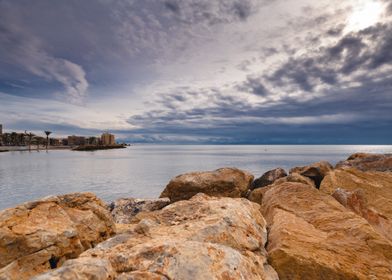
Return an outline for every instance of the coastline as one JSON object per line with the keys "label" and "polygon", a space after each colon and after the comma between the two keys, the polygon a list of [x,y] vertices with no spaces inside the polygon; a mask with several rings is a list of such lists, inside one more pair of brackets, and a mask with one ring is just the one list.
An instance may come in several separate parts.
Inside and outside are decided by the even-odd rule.
{"label": "coastline", "polygon": [[[29,148],[26,146],[0,146],[0,152],[10,152],[21,151],[19,152],[29,151]],[[48,150],[71,150],[72,148],[73,147],[65,146],[50,146],[49,145]],[[36,146],[31,146],[31,152],[36,151],[45,151],[46,149],[46,147],[45,146],[37,148]]]}

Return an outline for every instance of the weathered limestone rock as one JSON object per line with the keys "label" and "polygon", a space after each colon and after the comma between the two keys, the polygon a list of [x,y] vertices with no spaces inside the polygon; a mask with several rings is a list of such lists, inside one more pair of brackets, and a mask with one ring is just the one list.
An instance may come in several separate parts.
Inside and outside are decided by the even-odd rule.
{"label": "weathered limestone rock", "polygon": [[301,183],[309,185],[313,187],[315,187],[314,181],[307,177],[305,177],[297,173],[294,173],[279,179],[274,182],[273,184],[266,187],[253,190],[248,197],[249,200],[256,203],[260,204],[262,203],[262,199],[265,193],[270,189],[275,186],[288,182],[292,182]]}
{"label": "weathered limestone rock", "polygon": [[114,279],[115,273],[109,261],[104,259],[92,258],[77,258],[79,259],[67,260],[62,267],[56,270],[51,271],[41,275],[34,277],[33,280],[91,280],[109,280]]}
{"label": "weathered limestone rock", "polygon": [[374,230],[366,220],[344,207],[332,197],[304,184],[296,183],[285,183],[276,186],[267,191],[263,199],[263,212],[269,226],[268,247],[269,261],[278,273],[281,280],[292,279],[392,279],[392,243]]}
{"label": "weathered limestone rock", "polygon": [[346,161],[342,161],[337,164],[335,168],[349,167],[353,167],[362,171],[371,171],[388,172],[392,172],[392,155],[372,154],[361,153],[357,153],[350,156]]}
{"label": "weathered limestone rock", "polygon": [[162,275],[156,273],[146,272],[129,272],[127,273],[123,273],[116,277],[116,280],[169,280],[168,278]]}
{"label": "weathered limestone rock", "polygon": [[289,173],[291,174],[296,173],[309,178],[313,180],[315,184],[316,187],[319,188],[321,183],[323,179],[329,172],[333,170],[333,168],[331,164],[325,161],[321,161],[321,162],[314,163],[308,166],[298,167],[292,168]]}
{"label": "weathered limestone rock", "polygon": [[287,176],[287,174],[285,170],[281,168],[278,168],[268,171],[261,176],[261,177],[257,179],[252,183],[251,187],[252,191],[253,189],[262,188],[272,184],[277,180],[279,179]]}
{"label": "weathered limestone rock", "polygon": [[181,200],[185,200],[190,198],[198,193],[204,193],[208,195],[220,197],[244,197],[248,190],[254,178],[250,173],[234,168],[223,168],[210,172],[196,172],[180,175],[171,180],[160,196],[162,198],[166,197],[170,198],[171,202],[175,202]]}
{"label": "weathered limestone rock", "polygon": [[[188,200],[179,201],[160,210],[144,214],[145,218],[135,225],[129,225],[128,232],[114,237],[83,253],[79,258],[85,262],[91,259],[108,260],[115,272],[117,279],[235,279],[278,279],[275,270],[267,264],[265,246],[267,239],[267,234],[265,221],[260,212],[260,206],[245,199],[241,199],[209,197],[203,194],[199,194]],[[74,273],[71,267],[66,275]],[[38,277],[37,280],[47,279]]]}
{"label": "weathered limestone rock", "polygon": [[347,191],[343,189],[338,188],[332,195],[335,199],[345,207],[350,210],[366,219],[373,227],[374,229],[392,242],[392,220],[377,212],[374,208],[369,206],[367,199],[362,189],[358,189],[354,191]]}
{"label": "weathered limestone rock", "polygon": [[[349,197],[355,198],[359,201],[354,200],[345,202],[343,199],[338,199],[342,204],[350,209],[355,209],[354,212],[364,217],[378,230],[389,232],[388,227],[392,220],[392,173],[388,172],[363,172],[354,168],[346,168],[342,169],[336,169],[327,175],[321,184],[320,191],[333,195],[339,187],[347,192],[353,192],[353,194],[349,194]],[[386,220],[382,218],[378,219],[374,217],[370,213],[366,214],[368,210],[388,219]],[[338,197],[337,193],[334,197]]]}
{"label": "weathered limestone rock", "polygon": [[114,224],[110,214],[106,208],[104,202],[91,193],[79,193],[53,197],[49,197],[39,201],[26,203],[16,207],[0,211],[0,279],[27,279],[34,275],[59,266],[67,259],[75,258],[81,253],[113,235],[114,231]]}
{"label": "weathered limestone rock", "polygon": [[136,215],[142,212],[147,212],[159,210],[166,206],[170,204],[170,200],[168,198],[152,199],[139,199],[129,198],[127,199],[119,199],[111,203],[109,207],[112,215],[116,223],[124,224],[128,224],[133,222]]}

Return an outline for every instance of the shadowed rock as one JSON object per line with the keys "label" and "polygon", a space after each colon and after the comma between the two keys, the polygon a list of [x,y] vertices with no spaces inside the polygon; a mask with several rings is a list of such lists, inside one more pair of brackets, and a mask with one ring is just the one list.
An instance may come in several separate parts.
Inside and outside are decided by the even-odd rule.
{"label": "shadowed rock", "polygon": [[261,177],[257,179],[252,183],[251,188],[253,190],[258,188],[262,188],[272,184],[277,180],[279,179],[287,176],[287,174],[285,170],[281,168],[278,168],[268,171],[261,176]]}
{"label": "shadowed rock", "polygon": [[353,167],[362,171],[371,171],[388,172],[392,172],[392,155],[374,154],[358,153],[350,156],[347,160],[339,162],[336,166],[336,168],[349,167]]}
{"label": "shadowed rock", "polygon": [[321,162],[314,163],[308,166],[298,167],[292,168],[289,173],[291,174],[296,173],[309,178],[312,179],[315,184],[316,188],[319,188],[323,179],[333,168],[331,164],[325,161],[321,161]]}

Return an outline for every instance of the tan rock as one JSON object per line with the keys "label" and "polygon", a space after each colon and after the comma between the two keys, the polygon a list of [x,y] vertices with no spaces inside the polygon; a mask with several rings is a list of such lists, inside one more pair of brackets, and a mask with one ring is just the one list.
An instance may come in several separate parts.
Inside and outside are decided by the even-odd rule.
{"label": "tan rock", "polygon": [[267,249],[269,256],[269,261],[278,273],[281,280],[290,279],[392,279],[392,243],[375,231],[366,220],[350,211],[337,202],[334,198],[307,185],[296,183],[285,183],[276,186],[267,191],[263,199],[263,212],[269,226],[269,236]]}
{"label": "tan rock", "polygon": [[92,258],[80,258],[66,261],[62,267],[56,270],[51,271],[47,273],[34,277],[33,280],[108,280],[115,279],[115,273],[109,261],[104,259]]}
{"label": "tan rock", "polygon": [[305,177],[307,177],[314,181],[316,188],[319,188],[321,183],[323,179],[329,172],[333,170],[333,168],[331,164],[325,161],[321,161],[321,162],[314,163],[308,166],[298,167],[293,168],[288,172],[291,174],[297,173]]}
{"label": "tan rock", "polygon": [[[360,193],[360,197],[356,197],[363,202],[348,201],[342,205],[348,206],[354,204],[350,208],[357,207],[354,212],[370,220],[370,216],[365,215],[365,208],[375,212],[384,217],[391,223],[392,219],[392,173],[388,172],[363,172],[354,168],[346,168],[342,169],[336,169],[327,176],[326,176],[321,185],[320,189],[321,191],[331,195],[335,193],[336,189],[340,188],[346,191],[351,192]],[[383,221],[385,219],[380,220],[380,226],[387,227]],[[369,222],[379,228],[378,223]]]}
{"label": "tan rock", "polygon": [[249,200],[256,203],[260,204],[262,203],[262,199],[265,193],[270,189],[275,186],[288,182],[294,182],[301,183],[309,185],[313,187],[315,187],[315,185],[313,181],[309,178],[301,175],[297,173],[293,173],[285,177],[279,179],[274,182],[273,184],[266,187],[253,190],[248,197]]}
{"label": "tan rock", "polygon": [[185,200],[190,198],[198,193],[204,193],[208,195],[220,197],[244,197],[248,190],[252,182],[254,177],[247,172],[234,168],[223,168],[209,172],[196,172],[180,175],[171,180],[160,196],[161,198],[168,197],[173,202],[181,200]]}
{"label": "tan rock", "polygon": [[84,251],[96,245],[114,234],[114,225],[110,215],[103,202],[90,193],[80,193],[54,197],[49,197],[39,201],[26,203],[17,207],[4,210],[0,212],[0,279],[27,279],[36,274],[61,265],[67,259],[74,258]]}
{"label": "tan rock", "polygon": [[272,187],[275,185],[271,185],[263,188],[259,188],[252,191],[251,192],[248,197],[249,200],[256,203],[261,204],[262,202],[263,197],[266,191],[267,191]]}
{"label": "tan rock", "polygon": [[337,164],[335,168],[349,167],[353,167],[362,171],[371,171],[388,172],[392,172],[392,155],[374,154],[358,153],[350,156],[346,161],[342,161]]}
{"label": "tan rock", "polygon": [[262,188],[272,184],[277,180],[281,178],[283,178],[287,176],[287,174],[285,170],[281,168],[278,168],[268,171],[261,176],[261,177],[257,179],[252,183],[251,188],[253,190],[258,188]]}
{"label": "tan rock", "polygon": [[[275,271],[268,265],[264,246],[267,240],[267,234],[265,221],[260,212],[260,206],[245,199],[240,199],[209,197],[200,193],[189,200],[176,202],[158,211],[151,212],[136,225],[129,225],[129,232],[114,237],[83,253],[79,258],[108,260],[120,279],[141,279],[141,275],[146,276],[142,279],[255,279],[278,279]],[[167,278],[155,278],[159,276]]]}
{"label": "tan rock", "polygon": [[372,207],[368,205],[368,202],[363,190],[362,189],[358,189],[354,191],[349,191],[339,188],[332,194],[335,199],[345,207],[350,210],[366,219],[373,227],[377,231],[392,242],[392,221],[380,213]]}
{"label": "tan rock", "polygon": [[127,273],[123,273],[116,277],[116,280],[169,280],[168,278],[162,275],[156,273],[146,272],[129,272]]}

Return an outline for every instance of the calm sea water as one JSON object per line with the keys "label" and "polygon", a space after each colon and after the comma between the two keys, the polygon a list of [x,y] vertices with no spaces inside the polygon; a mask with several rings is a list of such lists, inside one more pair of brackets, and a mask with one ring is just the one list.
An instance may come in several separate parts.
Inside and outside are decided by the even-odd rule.
{"label": "calm sea water", "polygon": [[157,198],[171,178],[179,174],[192,171],[213,170],[222,167],[237,167],[248,171],[258,177],[266,171],[278,167],[289,168],[322,160],[327,160],[333,164],[356,152],[392,153],[392,146],[204,146],[174,146],[140,145],[130,147],[126,149],[89,152],[60,151],[38,152],[18,152],[0,153],[0,209],[7,208],[26,201],[37,199],[50,195],[84,191],[90,191],[95,193],[104,200],[109,201],[122,197]]}

